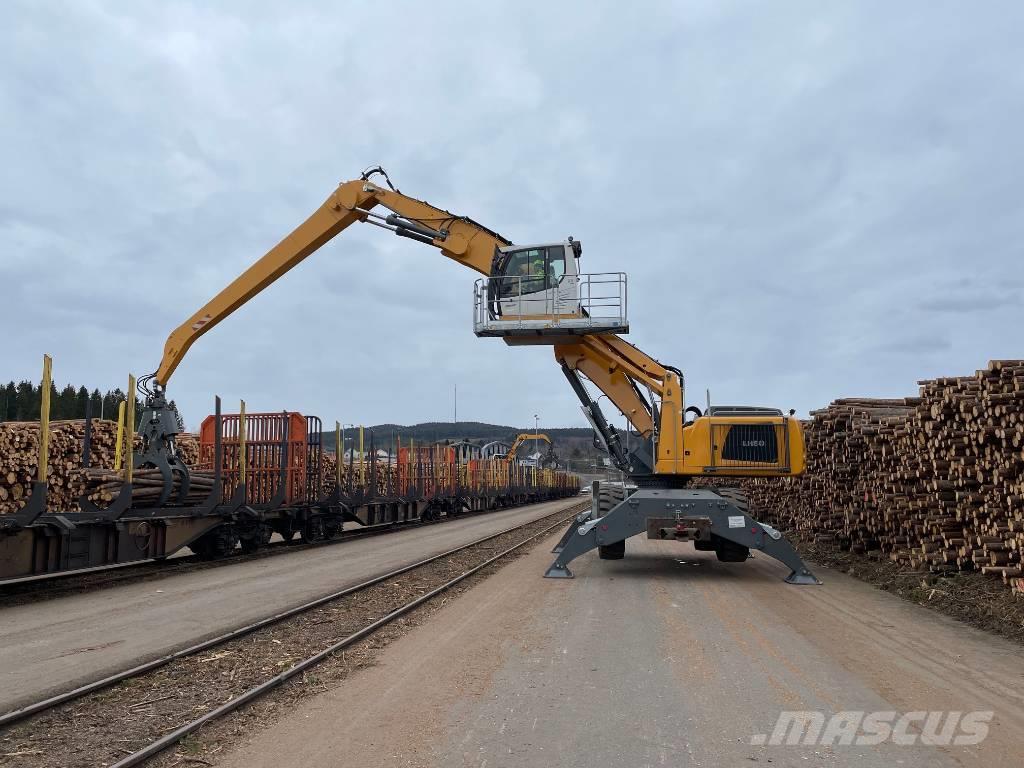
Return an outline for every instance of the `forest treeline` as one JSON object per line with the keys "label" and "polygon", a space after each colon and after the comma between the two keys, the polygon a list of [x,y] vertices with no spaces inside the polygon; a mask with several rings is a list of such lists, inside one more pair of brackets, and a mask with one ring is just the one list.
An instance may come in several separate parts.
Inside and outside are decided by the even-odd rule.
{"label": "forest treeline", "polygon": [[[70,384],[59,390],[51,384],[50,403],[50,419],[57,420],[84,419],[88,408],[92,418],[117,419],[119,404],[126,400],[125,393],[118,388],[102,393],[97,388],[90,392],[84,385],[77,388]],[[29,381],[14,382],[10,381],[0,389],[0,421],[39,421],[42,398],[42,386]],[[135,407],[137,418],[141,411],[142,401],[136,396]]]}

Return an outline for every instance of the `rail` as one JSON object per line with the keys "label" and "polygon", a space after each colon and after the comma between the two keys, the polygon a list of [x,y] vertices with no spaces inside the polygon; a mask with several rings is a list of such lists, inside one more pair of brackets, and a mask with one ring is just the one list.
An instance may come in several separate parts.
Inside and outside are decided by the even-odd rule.
{"label": "rail", "polygon": [[[227,643],[339,599],[368,589],[428,564],[439,561],[511,533],[529,525],[533,525],[557,514],[561,516],[557,522],[521,543],[466,572],[443,589],[452,586],[488,564],[568,521],[591,503],[585,502],[509,527],[433,556],[397,568],[367,581],[314,599],[283,611],[265,617],[258,621],[103,678],[67,691],[56,694],[11,711],[0,716],[0,728],[5,728],[18,722],[130,679],[155,671],[178,660]],[[288,676],[297,671],[297,665],[284,674]],[[133,765],[136,763],[118,763],[118,765]]]}

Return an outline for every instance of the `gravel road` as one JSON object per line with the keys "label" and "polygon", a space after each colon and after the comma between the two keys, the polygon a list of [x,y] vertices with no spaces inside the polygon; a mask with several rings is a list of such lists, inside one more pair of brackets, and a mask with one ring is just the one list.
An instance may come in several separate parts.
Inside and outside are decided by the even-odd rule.
{"label": "gravel road", "polygon": [[0,712],[114,672],[132,663],[153,658],[316,597],[493,533],[577,504],[577,497],[400,531],[395,533],[239,563],[228,567],[180,573],[162,579],[126,584],[99,591],[0,609],[0,679]]}
{"label": "gravel road", "polygon": [[[539,578],[550,559],[550,542],[473,588],[381,653],[380,663],[296,707],[270,726],[216,757],[216,766],[255,768],[289,765],[373,768],[377,766],[559,766],[563,768],[669,766],[834,766],[931,768],[1019,766],[1024,734],[1024,649],[835,572],[822,571],[823,587],[791,587],[780,581],[786,570],[766,557],[739,564],[723,564],[687,546],[631,539],[625,561],[607,562],[588,554],[573,564],[578,578],[567,582]],[[781,710],[821,710],[826,717],[841,711],[992,710],[988,738],[975,746],[900,745],[887,741],[875,746],[757,746],[752,737],[771,733]]]}

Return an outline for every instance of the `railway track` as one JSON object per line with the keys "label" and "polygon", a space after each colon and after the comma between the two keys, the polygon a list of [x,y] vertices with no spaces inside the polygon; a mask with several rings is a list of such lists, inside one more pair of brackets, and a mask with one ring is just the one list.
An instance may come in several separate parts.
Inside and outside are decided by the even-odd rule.
{"label": "railway track", "polygon": [[149,560],[52,573],[14,579],[0,580],[0,606],[12,606],[31,601],[46,600],[141,581],[160,578],[180,572],[223,567],[249,560],[259,559],[386,534],[401,530],[490,514],[496,511],[492,509],[463,512],[455,516],[428,521],[414,520],[384,523],[345,530],[330,538],[307,542],[303,540],[275,541],[254,552],[243,554],[240,549],[230,556],[214,560],[205,560],[196,555],[185,555],[159,560]]}
{"label": "railway track", "polygon": [[[256,700],[316,666],[374,634],[537,539],[561,528],[590,502],[583,502],[534,520],[507,529],[264,618],[256,622],[7,713],[0,716],[4,740],[18,755],[46,757],[16,763],[35,766],[109,765],[124,768],[141,764],[210,722]],[[136,716],[131,723],[136,732],[125,739],[124,712]],[[83,722],[93,724],[83,729],[78,725]]]}

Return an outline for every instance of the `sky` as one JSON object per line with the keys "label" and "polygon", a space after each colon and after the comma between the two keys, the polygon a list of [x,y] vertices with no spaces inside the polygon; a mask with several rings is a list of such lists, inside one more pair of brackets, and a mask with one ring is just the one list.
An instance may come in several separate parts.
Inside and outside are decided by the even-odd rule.
{"label": "sky", "polygon": [[[583,271],[629,273],[629,341],[686,374],[687,402],[769,405],[805,413],[838,397],[915,395],[919,378],[969,374],[992,358],[1024,358],[1021,305],[1024,281],[1024,4],[1016,2],[530,2],[26,2],[6,2],[0,34],[0,305],[0,380],[38,378],[43,352],[52,354],[55,381],[105,389],[157,369],[166,335],[321,205],[339,183],[382,164],[402,191],[474,219],[520,244],[581,239]],[[243,397],[249,412],[293,410],[348,424],[450,420],[458,387],[458,419],[533,426],[586,426],[548,347],[514,348],[471,332],[473,273],[420,244],[359,224],[347,230],[198,341],[168,385],[189,426],[198,425],[219,393],[229,410]]]}

